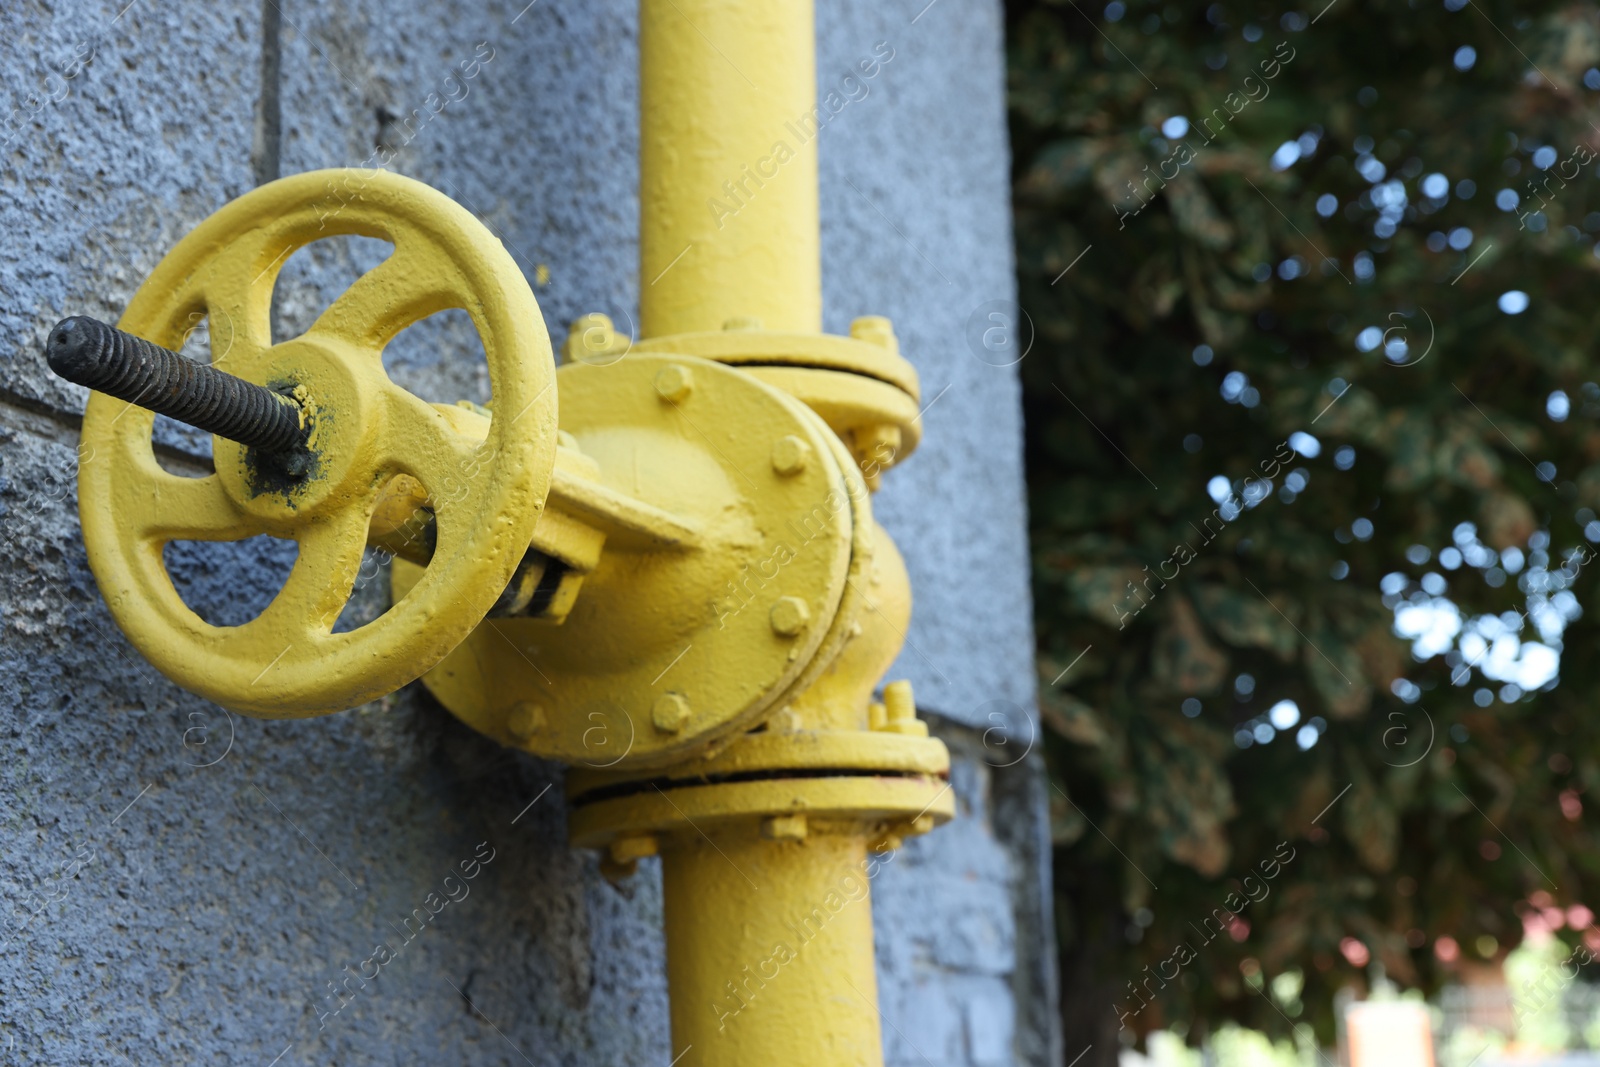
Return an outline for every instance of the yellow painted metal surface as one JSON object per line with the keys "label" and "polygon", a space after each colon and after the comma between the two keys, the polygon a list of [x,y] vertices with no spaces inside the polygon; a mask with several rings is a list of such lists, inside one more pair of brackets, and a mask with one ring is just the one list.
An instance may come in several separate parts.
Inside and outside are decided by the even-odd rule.
{"label": "yellow painted metal surface", "polygon": [[[816,411],[848,445],[869,489],[876,492],[883,474],[914,451],[921,438],[920,383],[913,366],[902,356],[890,320],[881,316],[862,316],[852,321],[851,336],[776,332],[762,328],[751,319],[732,319],[722,330],[646,338],[635,346],[639,352],[684,352],[742,367],[753,376],[781,388]],[[592,325],[577,324],[568,342],[584,351],[614,352],[615,338]]]}
{"label": "yellow painted metal surface", "polygon": [[919,380],[913,366],[900,355],[898,342],[887,319],[880,316],[869,316],[856,320],[858,336],[847,337],[818,333],[781,332],[749,325],[667,336],[646,337],[634,346],[641,352],[694,354],[732,364],[813,367],[844,371],[891,384],[917,401],[920,394]]}
{"label": "yellow painted metal surface", "polygon": [[625,782],[667,782],[691,784],[754,774],[823,768],[854,772],[870,771],[890,775],[947,778],[950,760],[945,746],[937,741],[863,729],[770,729],[746,735],[739,743],[711,755],[676,763],[664,770],[618,772],[574,767],[568,774],[568,794],[578,804],[586,796],[613,792]]}
{"label": "yellow painted metal surface", "polygon": [[811,1065],[831,1067],[865,1067],[882,1064],[869,884],[884,859],[869,856],[863,837],[819,834],[799,840],[766,840],[751,823],[687,839],[662,854],[667,960],[674,1052],[687,1048],[679,1067]]}
{"label": "yellow painted metal surface", "polygon": [[822,662],[823,669],[788,698],[763,729],[659,770],[627,764],[605,769],[574,768],[568,777],[572,843],[611,850],[613,861],[622,861],[617,844],[649,837],[670,854],[675,836],[743,823],[768,824],[774,819],[801,817],[810,827],[793,836],[842,833],[876,842],[894,842],[952,818],[955,804],[948,785],[949,757],[943,742],[928,738],[926,724],[918,719],[909,682],[891,682],[884,690],[887,709],[872,702],[874,684],[898,653],[910,615],[909,583],[897,550],[880,528],[843,649]]}
{"label": "yellow painted metal surface", "polygon": [[[789,778],[664,785],[658,782],[624,797],[594,801],[575,808],[569,827],[573,842],[594,847],[638,834],[666,835],[675,839],[665,852],[698,833],[726,826],[759,825],[772,816],[803,814],[810,818],[817,837],[841,833],[869,839],[922,832],[951,818],[954,800],[945,781],[936,776],[883,774],[828,778]],[[930,821],[919,826],[915,820],[925,817]]]}
{"label": "yellow painted metal surface", "polygon": [[[856,600],[867,495],[836,439],[803,404],[735,369],[692,357],[632,353],[612,367],[569,363],[557,373],[563,434],[593,466],[593,480],[559,478],[533,540],[539,546],[547,525],[568,523],[609,530],[567,619],[558,627],[537,619],[490,619],[423,679],[427,687],[457,716],[500,742],[583,767],[657,765],[685,758],[755,725],[830,660],[854,616],[838,621]],[[512,717],[527,700],[545,709],[539,729],[514,731]],[[792,469],[774,460],[791,439],[804,447],[811,461]],[[396,563],[395,593],[403,593],[414,572]],[[674,707],[656,712],[666,696]]]}
{"label": "yellow painted metal surface", "polygon": [[808,689],[796,696],[788,711],[794,729],[866,730],[872,728],[870,713],[874,689],[897,657],[910,624],[911,596],[909,579],[902,558],[885,530],[877,526],[872,559],[858,586],[862,601],[849,642]]}
{"label": "yellow painted metal surface", "polygon": [[[806,367],[754,366],[744,368],[749,375],[782,389],[816,411],[836,434],[851,444],[856,463],[873,490],[881,474],[905,459],[921,441],[922,423],[914,397],[884,382],[841,371]],[[874,447],[873,432],[883,426],[897,431],[897,438],[886,440],[883,448]],[[854,447],[858,436],[862,447]]]}
{"label": "yellow painted metal surface", "polygon": [[[302,481],[276,491],[240,445],[214,437],[215,474],[194,479],[168,473],[156,463],[151,446],[153,414],[102,394],[91,394],[85,412],[79,484],[80,512],[89,562],[117,623],[148,660],[176,683],[232,709],[266,717],[297,717],[339,710],[393,691],[435,664],[483,618],[522,557],[544,504],[556,448],[556,401],[549,341],[530,290],[507,251],[469,212],[423,184],[381,171],[323,171],[276,181],[238,198],[204,221],[166,256],[131,300],[120,327],[173,349],[199,312],[208,314],[218,367],[260,385],[292,384],[312,415],[313,471]],[[381,367],[382,347],[406,326],[446,307],[467,310],[483,342],[497,411],[480,440],[462,436],[437,409],[391,383]],[[283,589],[258,618],[238,627],[210,626],[183,603],[163,565],[163,546],[172,539],[236,540],[264,533],[297,541],[299,555]],[[437,542],[422,580],[378,620],[348,633],[331,632],[359,571],[378,497],[388,481],[406,475],[426,486]],[[273,344],[269,302],[278,271],[296,247],[333,234],[359,234],[393,242],[394,253],[337,300],[303,336]]]}
{"label": "yellow painted metal surface", "polygon": [[821,268],[817,181],[818,137],[813,6],[810,0],[764,0],[755,4],[728,0],[641,0],[639,18],[641,78],[640,196],[641,324],[644,337],[720,329],[732,317],[755,318],[771,330],[816,333],[821,329]]}

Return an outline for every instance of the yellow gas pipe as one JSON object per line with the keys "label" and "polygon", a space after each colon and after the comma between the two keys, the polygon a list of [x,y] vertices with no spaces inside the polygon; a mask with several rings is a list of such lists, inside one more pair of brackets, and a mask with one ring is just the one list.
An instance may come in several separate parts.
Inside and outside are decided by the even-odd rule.
{"label": "yellow gas pipe", "polygon": [[713,0],[640,0],[640,231],[642,332],[646,337],[720,330],[732,319],[753,320],[771,331],[818,333],[822,319],[816,141],[804,144],[785,124],[814,123],[816,96],[813,5],[809,0],[774,0],[755,4]]}
{"label": "yellow gas pipe", "polygon": [[887,686],[884,706],[873,703],[873,689],[898,652],[910,617],[910,584],[894,544],[870,518],[866,489],[914,444],[915,376],[903,362],[887,320],[866,317],[852,326],[852,341],[821,335],[814,19],[810,0],[739,4],[718,0],[641,0],[641,350],[693,352],[739,365],[806,401],[839,434],[868,537],[853,636],[822,676],[757,731],[697,760],[658,771],[573,774],[573,842],[608,847],[614,865],[661,853],[674,1051],[686,1066],[881,1065],[882,1056],[869,885],[900,839],[952,817],[947,750],[917,721],[908,682]]}

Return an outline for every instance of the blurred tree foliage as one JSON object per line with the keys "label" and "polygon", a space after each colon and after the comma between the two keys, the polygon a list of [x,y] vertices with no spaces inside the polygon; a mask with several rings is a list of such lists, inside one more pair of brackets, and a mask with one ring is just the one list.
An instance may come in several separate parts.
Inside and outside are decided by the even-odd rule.
{"label": "blurred tree foliage", "polygon": [[[1069,1057],[1093,1042],[1083,1066],[1113,1063],[1120,1032],[1173,1026],[1194,1040],[1229,1019],[1281,1036],[1306,1023],[1331,1043],[1335,990],[1371,982],[1376,966],[1399,984],[1431,990],[1472,968],[1489,966],[1521,939],[1527,904],[1600,904],[1600,850],[1581,812],[1600,775],[1596,634],[1600,492],[1600,388],[1590,355],[1600,314],[1600,15],[1595,4],[1492,0],[1316,0],[1311,7],[1007,0],[1019,294],[1034,336],[1023,363],[1035,581],[1047,752],[1054,782],[1055,870]],[[1561,651],[1560,678],[1525,692],[1505,680],[1537,674],[1537,646]],[[1276,729],[1268,709],[1291,699],[1300,719]],[[1397,635],[1397,619],[1433,630],[1421,645]]]}

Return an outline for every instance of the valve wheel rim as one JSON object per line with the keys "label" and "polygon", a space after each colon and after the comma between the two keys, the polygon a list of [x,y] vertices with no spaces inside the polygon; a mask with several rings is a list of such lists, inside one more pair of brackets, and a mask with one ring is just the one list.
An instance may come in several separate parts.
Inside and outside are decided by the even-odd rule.
{"label": "valve wheel rim", "polygon": [[[250,458],[239,445],[214,437],[217,472],[198,479],[171,474],[157,464],[151,445],[154,413],[93,392],[85,410],[79,480],[80,511],[90,565],[120,628],[156,667],[182,686],[231,708],[265,717],[300,717],[340,710],[398,689],[437,663],[486,615],[529,544],[549,487],[555,456],[556,396],[551,346],[531,289],[502,244],[466,210],[424,184],[382,171],[321,171],[278,180],[224,206],[173,247],[130,301],[120,328],[173,348],[196,310],[233,326],[222,368],[262,385],[296,364],[312,380],[313,448],[323,447],[329,469],[278,495],[248,486]],[[433,407],[391,382],[380,364],[384,346],[411,324],[449,307],[469,313],[487,357],[494,411],[483,441],[457,434]],[[263,533],[295,539],[300,553],[282,589],[254,620],[232,627],[208,624],[184,603],[164,565],[163,550],[170,540],[236,541]],[[353,631],[332,632],[363,562],[368,525],[382,485],[399,473],[417,477],[429,488],[438,541],[421,581],[379,618]],[[373,236],[393,243],[393,253],[339,296],[302,336],[271,344],[270,298],[279,272],[295,250],[324,236]]]}

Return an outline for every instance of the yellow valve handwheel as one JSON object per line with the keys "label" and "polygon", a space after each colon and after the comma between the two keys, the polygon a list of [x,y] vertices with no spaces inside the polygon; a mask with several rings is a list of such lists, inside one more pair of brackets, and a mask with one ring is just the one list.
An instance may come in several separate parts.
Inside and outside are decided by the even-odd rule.
{"label": "yellow valve handwheel", "polygon": [[[538,307],[520,270],[498,240],[464,208],[422,183],[381,171],[337,170],[302,174],[265,185],[222,207],[173,248],[129,302],[121,329],[174,349],[197,311],[209,314],[215,338],[231,323],[232,340],[217,366],[248,381],[294,394],[310,421],[309,452],[289,471],[233,441],[213,437],[216,473],[195,479],[169,473],[153,457],[153,413],[101,393],[91,393],[85,412],[79,483],[80,514],[90,566],[120,628],[152,664],[183,687],[233,709],[268,718],[302,717],[341,710],[393,691],[433,667],[485,617],[528,548],[549,488],[556,449],[556,393],[550,344]],[[493,411],[486,439],[461,436],[437,409],[390,381],[381,363],[382,348],[408,325],[452,307],[469,313],[487,356]],[[211,626],[184,604],[163,564],[163,547],[172,540],[235,541],[260,534],[295,540],[299,555],[281,591],[258,617],[240,626]],[[362,563],[372,512],[384,485],[401,474],[416,478],[427,488],[436,536],[430,563],[414,587],[378,619],[350,632],[332,632]],[[387,240],[393,254],[350,286],[300,337],[272,344],[269,307],[278,272],[294,250],[322,237],[352,234]]]}

